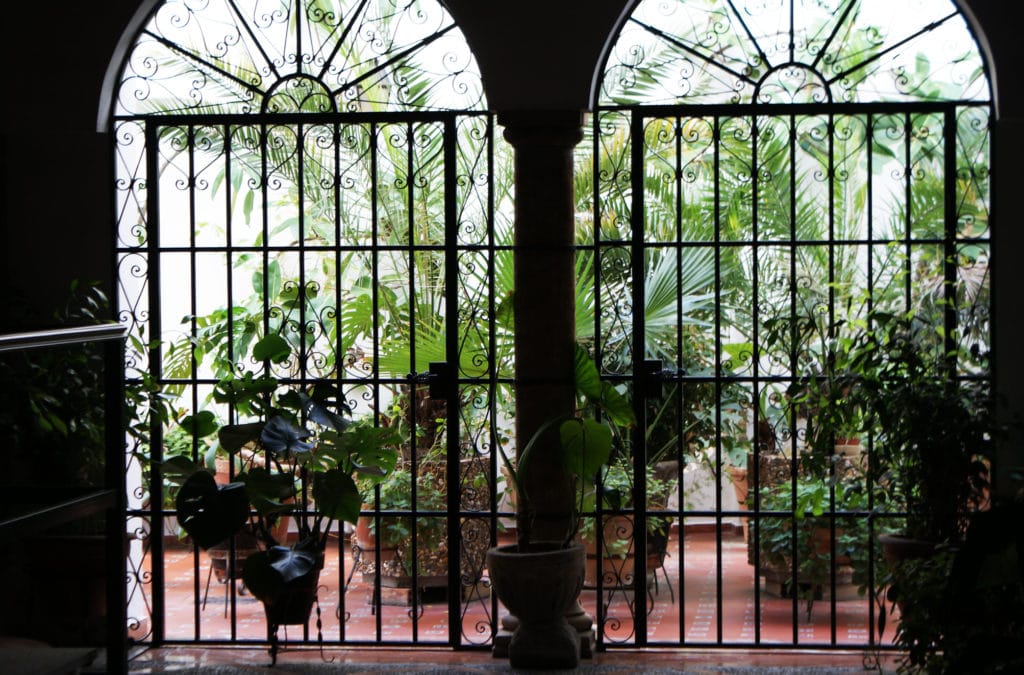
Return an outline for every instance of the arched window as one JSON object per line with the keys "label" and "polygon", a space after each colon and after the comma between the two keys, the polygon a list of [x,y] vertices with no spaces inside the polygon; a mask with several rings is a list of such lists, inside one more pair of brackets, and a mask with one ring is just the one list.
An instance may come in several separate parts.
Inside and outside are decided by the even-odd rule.
{"label": "arched window", "polygon": [[[880,480],[859,460],[833,459],[860,424],[850,411],[827,417],[857,357],[857,341],[881,316],[910,314],[920,349],[936,356],[957,353],[953,378],[986,381],[990,335],[989,256],[991,246],[989,176],[991,88],[985,63],[965,19],[950,0],[895,2],[864,0],[655,0],[638,2],[607,53],[591,130],[579,154],[580,269],[590,277],[580,331],[595,341],[605,374],[645,394],[648,426],[633,438],[632,475],[659,459],[679,461],[671,505],[648,494],[647,511],[636,510],[650,536],[664,519],[714,525],[707,556],[693,548],[693,562],[679,560],[679,582],[706,599],[697,614],[668,628],[646,616],[653,598],[637,593],[635,610],[609,613],[604,639],[624,643],[866,645],[878,639],[871,599],[849,585],[870,579],[874,535],[892,521],[863,517],[869,510],[900,512],[898,500],[882,501]],[[830,553],[850,546],[857,556],[803,555],[804,511],[812,503],[844,537]],[[729,486],[729,470],[747,471],[752,518]],[[729,527],[743,525],[747,540],[732,537]],[[875,438],[859,438],[869,456]]]}
{"label": "arched window", "polygon": [[[231,384],[269,373],[282,389],[328,384],[357,417],[401,428],[405,438],[393,484],[365,488],[366,515],[398,534],[397,558],[377,563],[378,549],[352,548],[339,538],[323,598],[323,640],[457,645],[485,641],[489,602],[478,592],[484,554],[497,527],[490,497],[496,486],[494,449],[512,400],[508,394],[511,351],[491,325],[512,278],[502,270],[509,255],[511,172],[493,117],[488,114],[477,64],[447,11],[433,0],[169,0],[150,4],[123,62],[112,106],[112,136],[116,142],[117,251],[120,318],[130,326],[129,391],[152,396],[137,400],[152,443],[129,449],[130,527],[142,541],[132,553],[131,611],[141,641],[267,639],[262,617],[204,554],[170,545],[150,532],[174,533],[175,469],[200,463],[219,470],[227,481],[240,469],[217,445],[216,425],[252,419],[257,412],[232,402]],[[397,603],[404,618],[384,635],[372,619]],[[425,593],[449,598],[424,616]],[[210,590],[210,575],[216,573],[226,590]],[[443,590],[456,577],[460,589]]]}

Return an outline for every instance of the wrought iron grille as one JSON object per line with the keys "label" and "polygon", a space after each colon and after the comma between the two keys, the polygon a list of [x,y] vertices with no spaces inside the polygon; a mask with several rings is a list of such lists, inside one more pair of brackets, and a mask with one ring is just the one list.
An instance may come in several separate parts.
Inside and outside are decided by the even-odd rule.
{"label": "wrought iron grille", "polygon": [[[916,321],[931,328],[927,342],[934,354],[988,352],[990,345],[989,87],[976,45],[956,7],[944,0],[908,2],[906,9],[859,0],[750,2],[684,0],[639,3],[612,49],[588,139],[579,150],[580,272],[593,280],[580,294],[577,311],[591,323],[585,334],[599,355],[604,376],[633,393],[640,422],[605,481],[629,497],[625,504],[601,503],[590,520],[605,523],[593,555],[611,558],[592,582],[600,591],[598,638],[603,645],[862,647],[884,644],[892,635],[878,635],[873,602],[878,573],[876,535],[898,521],[900,511],[866,470],[874,438],[859,438],[848,459],[837,424],[823,425],[808,391],[826,392],[853,337],[879,312],[913,312]],[[963,362],[954,377],[985,380],[990,372]],[[678,621],[666,621],[665,605],[679,602]],[[664,540],[678,558],[666,562]],[[748,485],[746,500],[730,487]]]}
{"label": "wrought iron grille", "polygon": [[315,618],[291,641],[356,644],[483,646],[492,639],[496,606],[488,591],[482,557],[507,513],[493,449],[506,438],[511,411],[511,342],[502,308],[511,293],[510,162],[492,115],[485,113],[477,67],[449,16],[437,4],[399,1],[241,3],[213,0],[202,3],[165,1],[144,24],[125,63],[114,116],[119,217],[117,235],[121,316],[133,335],[126,368],[138,425],[150,442],[128,447],[129,530],[135,534],[128,577],[131,637],[148,643],[267,641],[262,609],[235,581],[245,542],[235,539],[221,550],[199,551],[178,539],[173,498],[180,470],[204,464],[228,482],[240,469],[219,447],[213,428],[259,414],[232,401],[232,382],[269,373],[281,389],[330,383],[356,417],[401,430],[400,466],[384,484],[363,487],[366,501],[359,527],[338,536],[328,552]]}

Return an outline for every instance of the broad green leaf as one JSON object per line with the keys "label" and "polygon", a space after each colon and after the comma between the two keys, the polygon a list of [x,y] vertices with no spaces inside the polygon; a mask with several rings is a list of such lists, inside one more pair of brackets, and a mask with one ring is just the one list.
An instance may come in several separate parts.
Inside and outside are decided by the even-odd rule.
{"label": "broad green leaf", "polygon": [[176,498],[179,522],[199,547],[206,549],[223,541],[237,532],[247,520],[249,511],[245,485],[237,482],[218,486],[212,474],[202,469],[189,477],[181,487]]}
{"label": "broad green leaf", "polygon": [[336,520],[355,524],[359,517],[362,501],[357,487],[351,476],[337,469],[332,469],[325,472],[315,474],[313,481],[313,497],[320,512]]}
{"label": "broad green leaf", "polygon": [[296,494],[296,487],[293,476],[289,473],[272,473],[261,467],[254,467],[249,472],[238,475],[237,480],[245,484],[250,503],[259,514],[265,516],[291,512],[295,507],[294,499]]}
{"label": "broad green leaf", "polygon": [[218,427],[215,416],[211,411],[204,410],[193,415],[189,415],[182,419],[180,426],[191,435],[196,438],[201,438],[214,433]]}
{"label": "broad green leaf", "polygon": [[322,558],[319,552],[310,546],[304,546],[301,542],[292,547],[274,546],[267,550],[250,555],[243,564],[243,581],[255,597],[265,603],[272,603],[277,599],[288,584],[303,579],[308,579],[310,575],[316,574],[322,563]]}
{"label": "broad green leaf", "polygon": [[231,425],[225,425],[218,430],[218,439],[221,445],[230,453],[234,453],[238,451],[246,445],[259,439],[264,425],[260,422]]}
{"label": "broad green leaf", "polygon": [[601,379],[596,365],[584,347],[576,343],[575,349],[574,378],[577,391],[591,401],[601,401]]}
{"label": "broad green leaf", "polygon": [[286,361],[291,354],[291,346],[284,338],[276,334],[266,335],[253,346],[253,358],[259,361],[265,360],[269,360],[275,363],[282,363]]}
{"label": "broad green leaf", "polygon": [[558,427],[563,455],[563,463],[566,468],[588,481],[593,479],[610,458],[613,440],[611,428],[592,419],[572,419],[564,422]]}
{"label": "broad green leaf", "polygon": [[310,452],[315,444],[306,441],[314,434],[307,429],[294,425],[287,419],[281,416],[274,416],[264,425],[260,435],[260,440],[269,452],[286,457],[304,455]]}

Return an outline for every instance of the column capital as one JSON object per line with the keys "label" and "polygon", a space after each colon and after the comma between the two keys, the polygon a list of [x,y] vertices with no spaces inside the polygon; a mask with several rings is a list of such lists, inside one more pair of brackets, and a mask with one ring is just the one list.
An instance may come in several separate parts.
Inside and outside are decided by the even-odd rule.
{"label": "column capital", "polygon": [[574,147],[582,138],[582,128],[584,120],[584,112],[579,110],[524,110],[498,112],[498,123],[503,126],[505,139],[515,147],[527,145],[535,146]]}

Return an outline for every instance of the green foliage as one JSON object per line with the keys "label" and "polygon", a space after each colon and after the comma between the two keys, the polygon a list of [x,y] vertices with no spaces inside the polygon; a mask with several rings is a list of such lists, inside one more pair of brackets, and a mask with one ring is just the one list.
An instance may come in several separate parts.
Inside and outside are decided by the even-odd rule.
{"label": "green foliage", "polygon": [[799,476],[795,487],[788,481],[760,488],[760,512],[766,515],[756,521],[761,565],[783,575],[783,585],[806,603],[806,614],[809,621],[815,600],[830,583],[832,566],[847,565],[853,568],[853,580],[862,594],[866,592],[871,565],[878,566],[880,559],[873,561],[868,558],[870,532],[868,522],[862,515],[848,515],[867,510],[868,499],[861,483],[850,479],[833,481],[809,476]]}
{"label": "green foliage", "polygon": [[[908,535],[933,542],[958,541],[962,536],[970,513],[985,503],[988,489],[988,468],[994,456],[994,441],[1004,433],[1004,427],[995,421],[994,398],[987,378],[986,356],[979,353],[944,353],[936,343],[934,326],[924,324],[911,315],[872,314],[872,329],[863,332],[861,356],[854,365],[860,377],[850,396],[864,413],[862,431],[877,435],[872,451],[871,477],[904,500],[907,516]],[[956,377],[958,372],[977,372],[981,377]]]}
{"label": "green foliage", "polygon": [[[557,462],[571,475],[571,489],[575,492],[574,501],[577,505],[577,513],[582,510],[587,494],[592,493],[600,470],[611,459],[616,428],[635,426],[636,420],[628,400],[608,382],[600,378],[596,365],[585,348],[577,343],[574,360],[574,378],[579,397],[578,406],[582,414],[570,417],[554,417],[542,425],[520,450],[517,465],[513,464],[501,445],[498,450],[519,496],[528,499],[525,477],[531,469],[534,454],[540,446],[539,440],[551,429],[557,427],[560,442],[552,448]],[[521,524],[518,532],[520,547],[524,549],[530,541],[530,532],[527,522],[525,527]],[[579,517],[571,517],[572,525],[563,542],[568,546],[575,537]],[[581,415],[588,409],[605,416],[608,422]]]}
{"label": "green foliage", "polygon": [[[401,462],[379,485],[368,501],[376,512],[402,513],[423,512],[445,513],[447,509],[446,468],[442,455],[438,453],[418,462],[414,486],[412,470],[408,462]],[[395,549],[397,554],[394,560],[404,574],[412,576],[414,559],[420,565],[419,574],[427,574],[425,567],[433,554],[445,546],[446,522],[445,516],[432,516],[378,515],[366,515],[370,532],[377,536],[382,548]],[[414,528],[416,539],[416,555],[413,555],[412,539]]]}
{"label": "green foliage", "polygon": [[[602,514],[605,518],[626,512],[634,508],[633,501],[635,482],[633,478],[633,468],[628,458],[619,456],[612,460],[600,470],[600,490],[586,495],[581,509],[584,515],[596,511],[599,493]],[[659,479],[654,464],[647,464],[646,469],[646,480],[647,508],[659,508],[664,506],[660,501],[665,499],[675,481]],[[624,558],[634,547],[632,538],[616,538],[604,540],[601,550],[604,556]],[[594,541],[599,530],[596,526],[597,516],[585,516],[580,527],[579,534],[584,541]],[[647,516],[646,524],[648,534],[666,534],[670,523],[668,519],[658,516]]]}

